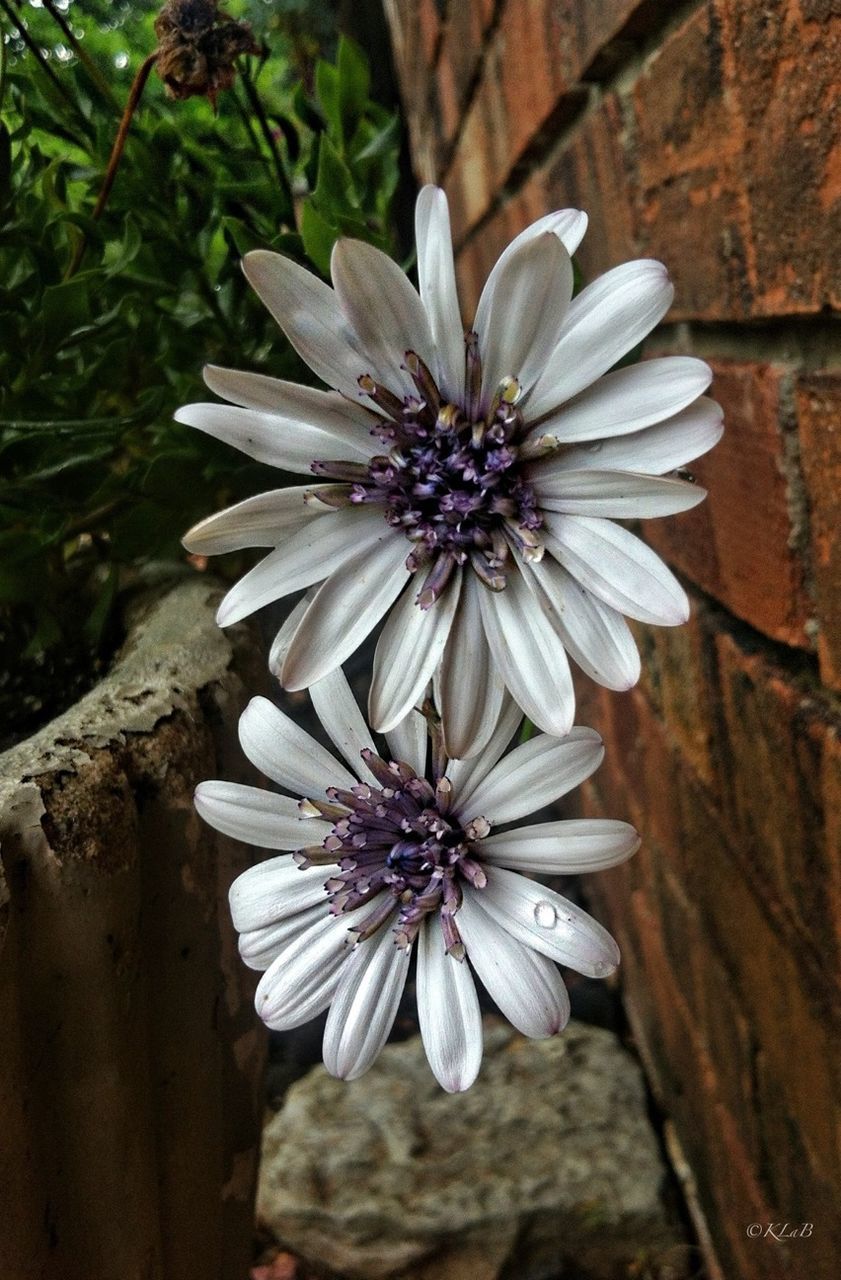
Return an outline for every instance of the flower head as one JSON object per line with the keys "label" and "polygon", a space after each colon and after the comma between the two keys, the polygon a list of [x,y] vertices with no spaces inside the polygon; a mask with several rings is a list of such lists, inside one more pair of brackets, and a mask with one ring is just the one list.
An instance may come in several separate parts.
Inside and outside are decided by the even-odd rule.
{"label": "flower head", "polygon": [[231,908],[244,962],[262,972],[255,1007],[269,1027],[285,1030],[308,1021],[329,1006],[324,1042],[324,1064],[338,1077],[354,1079],[370,1066],[387,1039],[416,949],[418,1013],[427,1056],[438,1081],[449,1091],[464,1090],[475,1080],[482,1057],[482,1032],[474,972],[508,1019],[527,1036],[546,1037],[564,1028],[570,1005],[557,963],[591,976],[606,977],[618,964],[618,948],[608,933],[577,906],[519,872],[552,874],[603,869],[627,859],[639,845],[637,834],[627,823],[607,820],[570,820],[511,827],[527,814],[552,802],[590,775],[603,757],[602,741],[592,729],[576,728],[561,741],[541,734],[503,755],[522,716],[508,698],[480,758],[464,762],[448,759],[436,726],[415,710],[387,735],[388,750],[378,752],[340,669],[312,687],[312,697],[325,728],[350,770],[266,699],[254,698],[240,720],[240,741],[251,762],[293,797],[220,781],[203,782],[196,791],[196,809],[217,830],[262,847],[288,851],[243,873],[231,887]]}
{"label": "flower head", "polygon": [[711,447],[721,435],[721,410],[703,394],[711,379],[707,364],[690,357],[668,357],[613,369],[664,316],[674,293],[663,265],[647,259],[606,272],[572,300],[574,252],[586,228],[586,215],[572,209],[548,215],[523,232],[502,254],[484,287],[472,328],[464,334],[457,296],[446,197],[427,186],[416,203],[419,293],[392,259],[365,243],[340,239],[332,255],[333,290],[287,257],[259,250],[243,259],[246,275],[300,354],[332,391],[320,391],[251,374],[208,367],[206,383],[231,404],[190,404],[177,418],[282,469],[313,474],[321,483],[262,494],[198,524],[185,539],[190,550],[206,555],[251,545],[274,549],[227,594],[218,614],[222,626],[300,588],[314,588],[288,637],[278,674],[286,689],[306,688],[336,668],[384,617],[388,618],[377,648],[369,709],[373,727],[386,732],[406,716],[433,674],[448,752],[462,758],[479,752],[508,690],[532,721],[550,734],[569,732],[575,703],[567,655],[608,688],[627,689],[639,678],[639,655],[624,617],[673,626],[689,616],[686,595],[664,563],[615,519],[660,516],[691,508],[704,490],[671,473]]}

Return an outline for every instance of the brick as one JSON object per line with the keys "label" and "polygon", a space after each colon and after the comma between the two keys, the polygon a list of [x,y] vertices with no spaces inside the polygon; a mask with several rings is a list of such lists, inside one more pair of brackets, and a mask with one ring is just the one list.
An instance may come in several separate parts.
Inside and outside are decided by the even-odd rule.
{"label": "brick", "polygon": [[787,389],[787,370],[777,365],[711,360],[715,374],[712,393],[725,410],[725,432],[722,441],[705,457],[690,464],[693,474],[709,491],[707,499],[692,511],[670,519],[646,522],[645,537],[666,559],[735,614],[771,638],[792,645],[808,648],[811,607],[806,591],[806,565],[801,550],[808,532],[801,526],[801,502],[797,487],[799,477],[791,474],[783,404]]}
{"label": "brick", "polygon": [[529,151],[547,151],[557,133],[585,100],[587,67],[641,6],[638,0],[596,0],[585,5],[571,0],[506,0],[497,30],[487,50],[477,91],[467,111],[463,129],[448,176],[448,185],[457,197],[459,235],[464,233],[485,213],[495,195]]}
{"label": "brick", "polygon": [[731,319],[817,312],[826,302],[838,304],[841,287],[837,242],[841,231],[841,149],[838,145],[841,105],[836,89],[836,72],[841,49],[841,20],[830,15],[823,20],[803,18],[797,0],[780,0],[774,5],[745,5],[736,0],[707,0],[669,36],[644,68],[631,94],[640,185],[638,233],[643,251],[668,263],[678,290],[673,318]]}
{"label": "brick", "polygon": [[450,5],[443,31],[440,54],[437,66],[437,83],[441,106],[443,140],[450,145],[458,130],[483,56],[485,39],[494,16],[495,0],[480,0],[476,3]]}
{"label": "brick", "polygon": [[841,482],[841,373],[820,373],[802,377],[798,382],[796,391],[801,460],[807,490],[811,529],[812,565],[819,627],[817,641],[822,678],[830,686],[841,691]]}
{"label": "brick", "polygon": [[435,0],[383,0],[388,25],[394,61],[399,81],[403,112],[410,139],[413,169],[420,183],[438,180],[442,145],[439,102],[435,87],[433,71],[439,43],[441,23]]}
{"label": "brick", "polygon": [[[832,1113],[840,1092],[837,1067],[838,1021],[829,1021],[804,985],[803,968],[796,945],[782,939],[746,879],[732,848],[737,842],[697,793],[693,804],[683,809],[687,862],[692,872],[685,888],[702,921],[701,947],[716,956],[726,974],[730,990],[742,1009],[748,1010],[758,1047],[776,1084],[788,1115],[797,1120],[813,1165],[831,1181],[839,1174],[838,1130]],[[726,1043],[715,1046],[717,1057],[727,1053]],[[797,1055],[791,1054],[791,1045],[798,1045]]]}
{"label": "brick", "polygon": [[673,317],[742,314],[750,310],[740,189],[737,175],[743,139],[733,120],[725,86],[720,24],[713,6],[704,3],[664,42],[642,72],[632,92],[633,131],[640,187],[638,225],[641,252],[666,262],[677,288]]}
{"label": "brick", "polygon": [[[535,174],[512,199],[505,203],[470,241],[457,257],[457,265],[460,296],[464,318],[468,322],[472,319],[485,281],[499,255],[511,240],[530,223],[546,213],[548,206],[544,174]],[[448,189],[452,210],[453,198]]]}
{"label": "brick", "polygon": [[717,642],[726,734],[727,764],[731,788],[733,839],[740,859],[765,891],[770,908],[789,924],[805,958],[809,953],[828,980],[839,982],[839,849],[830,843],[834,833],[826,828],[825,800],[836,798],[840,718],[814,698],[803,685],[756,653],[746,652],[731,636],[720,635]]}
{"label": "brick", "polygon": [[589,112],[571,134],[567,146],[546,168],[544,182],[547,208],[577,207],[587,211],[589,218],[588,230],[576,256],[587,282],[611,267],[637,256],[634,241],[634,176],[622,144],[623,126],[620,103],[615,95],[610,95],[594,110]]}
{"label": "brick", "polygon": [[706,787],[717,795],[721,788],[721,757],[717,749],[719,692],[717,685],[713,639],[715,623],[699,595],[690,592],[691,614],[687,625],[676,628],[648,627],[636,623],[633,627],[642,658],[641,683],[680,750],[682,762],[690,767]]}
{"label": "brick", "polygon": [[746,172],[744,182],[750,223],[753,288],[752,314],[818,311],[825,302],[841,306],[841,263],[837,249],[841,234],[841,100],[838,90],[838,68],[841,63],[841,9],[820,4],[804,5],[801,0],[781,0],[771,5],[747,5],[738,0],[718,3],[723,15],[723,42],[728,56],[730,85],[744,123]]}

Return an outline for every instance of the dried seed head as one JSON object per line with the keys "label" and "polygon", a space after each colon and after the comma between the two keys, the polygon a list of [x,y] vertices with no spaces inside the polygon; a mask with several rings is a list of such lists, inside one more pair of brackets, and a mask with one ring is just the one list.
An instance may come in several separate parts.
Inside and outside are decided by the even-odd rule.
{"label": "dried seed head", "polygon": [[159,41],[156,69],[170,96],[179,100],[198,95],[207,96],[214,106],[219,92],[232,87],[235,77],[235,59],[245,53],[258,54],[260,50],[248,23],[237,21],[218,11],[218,0],[168,0],[155,19],[155,31]]}

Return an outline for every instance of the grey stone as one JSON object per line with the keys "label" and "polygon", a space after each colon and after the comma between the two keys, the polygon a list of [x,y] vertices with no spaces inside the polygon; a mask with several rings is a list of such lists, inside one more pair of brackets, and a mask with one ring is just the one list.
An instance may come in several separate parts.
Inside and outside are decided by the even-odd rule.
{"label": "grey stone", "polygon": [[641,1071],[609,1031],[573,1023],[561,1037],[531,1042],[495,1021],[486,1025],[485,1058],[479,1080],[466,1094],[450,1096],[439,1089],[428,1067],[419,1038],[387,1047],[369,1073],[351,1085],[334,1080],[320,1066],[291,1088],[284,1105],[264,1131],[258,1217],[283,1243],[312,1262],[354,1280],[547,1280],[562,1273],[598,1277],[625,1276],[643,1260],[648,1269],[634,1274],[679,1276],[685,1252],[680,1231],[662,1201],[666,1170],[648,1120]]}

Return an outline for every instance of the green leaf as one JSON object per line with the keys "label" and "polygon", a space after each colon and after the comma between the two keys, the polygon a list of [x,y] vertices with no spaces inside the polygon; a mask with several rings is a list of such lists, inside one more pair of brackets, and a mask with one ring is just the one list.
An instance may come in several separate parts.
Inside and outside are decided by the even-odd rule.
{"label": "green leaf", "polygon": [[88,280],[78,277],[56,285],[48,286],[44,291],[41,303],[40,319],[43,327],[43,341],[48,348],[55,348],[75,329],[82,325],[89,315]]}
{"label": "green leaf", "polygon": [[329,277],[331,252],[334,244],[340,234],[339,228],[326,220],[318,211],[310,198],[304,202],[300,220],[301,234],[305,251],[312,262],[325,277]]}
{"label": "green leaf", "polygon": [[333,207],[344,209],[358,209],[359,203],[350,171],[334,146],[329,136],[323,135],[320,140],[319,146],[317,180],[313,196],[323,214],[328,214]]}
{"label": "green leaf", "polygon": [[337,68],[320,59],[316,66],[315,82],[317,100],[326,121],[329,134],[337,145],[341,146],[343,142],[343,135],[339,76]]}
{"label": "green leaf", "polygon": [[124,218],[124,233],[121,243],[112,242],[107,243],[104,260],[105,274],[110,277],[121,274],[126,268],[137,256],[142,246],[142,237],[134,215],[130,211]]}
{"label": "green leaf", "polygon": [[340,36],[337,60],[339,109],[344,138],[350,138],[354,133],[357,123],[364,113],[370,91],[370,73],[367,59],[359,46],[346,36]]}
{"label": "green leaf", "polygon": [[251,250],[259,248],[266,248],[266,241],[257,235],[243,222],[239,219],[230,216],[222,218],[221,223],[227,242],[235,255],[241,257]]}

